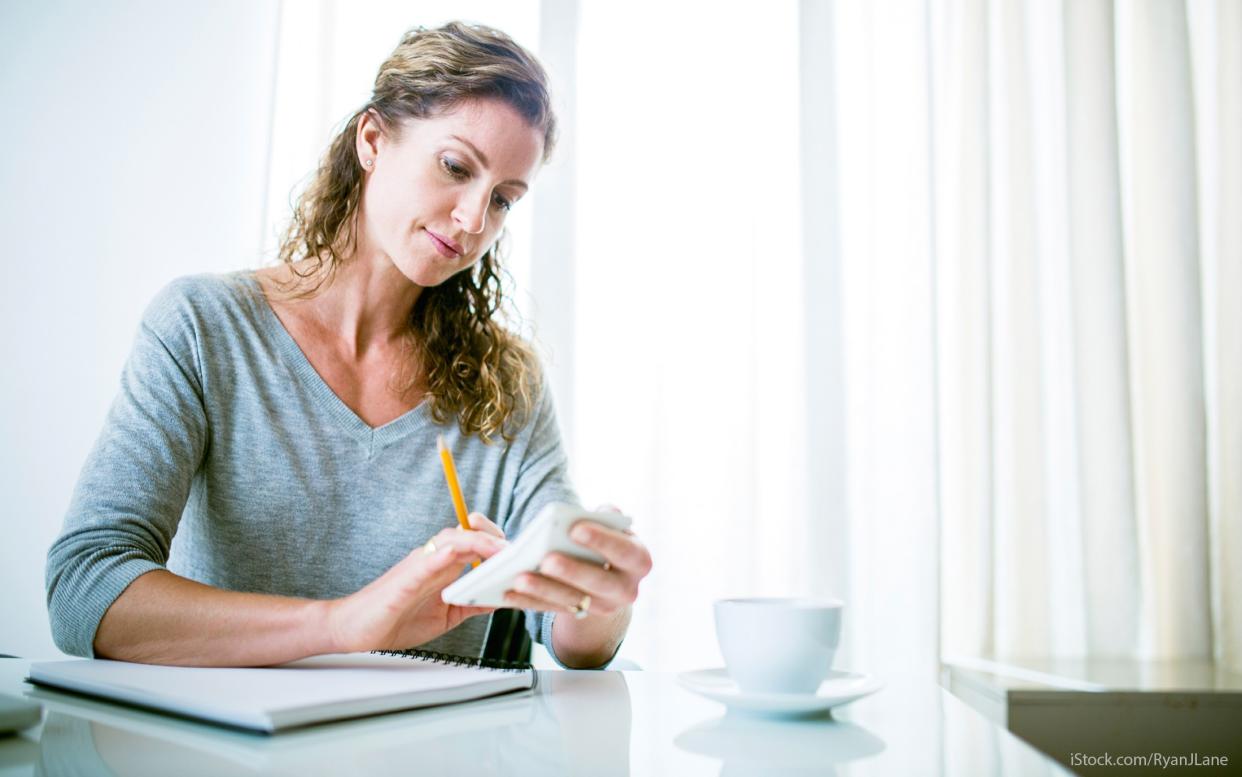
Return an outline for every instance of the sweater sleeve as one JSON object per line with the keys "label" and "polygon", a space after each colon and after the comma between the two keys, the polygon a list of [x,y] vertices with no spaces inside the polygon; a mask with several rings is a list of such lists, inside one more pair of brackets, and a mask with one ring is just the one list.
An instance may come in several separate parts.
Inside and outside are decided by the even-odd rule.
{"label": "sweater sleeve", "polygon": [[534,519],[543,506],[551,502],[560,501],[578,504],[578,498],[570,480],[568,461],[564,450],[550,390],[544,382],[531,422],[531,431],[522,458],[514,488],[511,511],[506,528],[515,527],[518,532]]}
{"label": "sweater sleeve", "polygon": [[105,424],[81,471],[61,532],[49,550],[46,572],[47,601],[53,638],[60,649],[74,655],[92,657],[95,634],[106,611],[136,577],[164,566],[195,475],[205,455],[208,432],[197,338],[188,286],[175,282],[159,294],[145,312]]}

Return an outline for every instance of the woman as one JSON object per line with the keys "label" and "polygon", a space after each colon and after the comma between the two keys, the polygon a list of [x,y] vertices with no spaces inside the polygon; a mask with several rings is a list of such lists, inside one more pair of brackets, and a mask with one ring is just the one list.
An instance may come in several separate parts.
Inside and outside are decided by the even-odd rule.
{"label": "woman", "polygon": [[[49,551],[47,582],[50,619],[57,644],[68,653],[154,663],[206,665],[266,665],[319,653],[416,647],[478,657],[488,631],[488,609],[444,605],[439,595],[468,561],[492,556],[549,501],[575,501],[548,392],[529,348],[496,321],[501,299],[496,246],[507,211],[524,196],[551,150],[555,128],[543,70],[531,55],[497,30],[454,24],[409,33],[380,69],[372,98],[337,136],[298,207],[280,252],[282,265],[254,273],[183,278],[164,289],[146,312],[103,432],[84,467],[60,536]],[[512,606],[525,609],[528,630],[566,667],[606,666],[623,638],[639,582],[651,568],[650,555],[633,536],[582,521],[572,535],[608,560],[603,567],[554,554],[506,596]],[[441,433],[454,453],[475,531],[457,529],[435,446]]]}

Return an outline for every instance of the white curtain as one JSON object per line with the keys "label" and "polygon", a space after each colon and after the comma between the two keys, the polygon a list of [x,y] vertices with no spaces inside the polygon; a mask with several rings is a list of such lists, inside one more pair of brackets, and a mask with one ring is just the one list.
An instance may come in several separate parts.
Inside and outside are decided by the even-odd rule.
{"label": "white curtain", "polygon": [[1197,38],[1214,52],[1205,70],[1216,78],[1200,80],[1205,119],[1197,125],[1205,137],[1200,145],[1208,163],[1202,167],[1204,242],[1207,257],[1208,341],[1209,449],[1213,550],[1211,579],[1217,607],[1215,656],[1234,672],[1242,668],[1242,531],[1242,317],[1242,308],[1235,303],[1242,286],[1242,220],[1225,216],[1242,212],[1242,125],[1242,17],[1242,5],[1222,2],[1214,8],[1216,36],[1199,26]]}
{"label": "white curtain", "polygon": [[939,359],[943,649],[953,655],[1213,658],[1238,666],[1239,642],[1238,443],[1238,320],[1228,301],[1238,296],[1239,242],[1218,217],[1238,183],[1236,129],[1237,42],[1242,39],[1235,4],[1192,3],[1190,15],[1182,2],[1113,3],[1103,0],[1057,4],[1003,1],[933,3],[932,41],[941,43],[932,66],[936,85],[937,285]]}
{"label": "white curtain", "polygon": [[[271,224],[333,122],[365,98],[374,69],[405,27],[461,16],[507,29],[540,52],[558,89],[565,141],[527,209],[512,220],[520,303],[546,353],[580,492],[587,503],[614,502],[632,514],[656,561],[622,655],[653,669],[685,669],[719,662],[710,610],[713,598],[757,594],[841,596],[848,604],[842,667],[932,677],[942,655],[1213,656],[1237,668],[1242,657],[1242,286],[1242,199],[1242,11],[1236,2],[1190,1],[907,0],[715,4],[711,8],[647,0],[621,5],[551,0],[418,9],[377,1],[365,31],[333,2],[285,5],[273,140]],[[323,64],[296,25],[310,24],[341,70]],[[292,115],[316,129],[301,145]]]}

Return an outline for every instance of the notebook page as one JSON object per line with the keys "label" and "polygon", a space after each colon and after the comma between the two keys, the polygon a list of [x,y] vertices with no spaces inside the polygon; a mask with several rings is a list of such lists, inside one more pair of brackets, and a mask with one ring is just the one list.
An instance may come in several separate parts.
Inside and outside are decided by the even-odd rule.
{"label": "notebook page", "polygon": [[317,656],[270,668],[211,668],[162,666],[103,660],[89,660],[37,663],[30,668],[33,680],[138,703],[241,723],[260,721],[283,710],[330,707],[354,701],[414,695],[495,682],[512,674],[498,669],[441,664],[407,657],[364,654],[340,654]]}

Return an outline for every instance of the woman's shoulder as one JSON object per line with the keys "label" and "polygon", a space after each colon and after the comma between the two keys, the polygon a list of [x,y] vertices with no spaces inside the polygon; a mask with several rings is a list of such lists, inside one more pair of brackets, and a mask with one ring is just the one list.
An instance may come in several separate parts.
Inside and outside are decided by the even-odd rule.
{"label": "woman's shoulder", "polygon": [[261,295],[251,270],[225,273],[201,273],[178,277],[165,284],[153,297],[142,316],[141,327],[157,337],[174,353],[198,353],[205,341],[219,342],[234,339],[231,334],[253,331],[260,314],[255,295]]}
{"label": "woman's shoulder", "polygon": [[157,292],[148,306],[144,319],[150,325],[170,324],[179,322],[197,325],[204,323],[232,317],[258,293],[253,271],[236,271],[227,273],[203,273],[187,275],[173,279]]}

